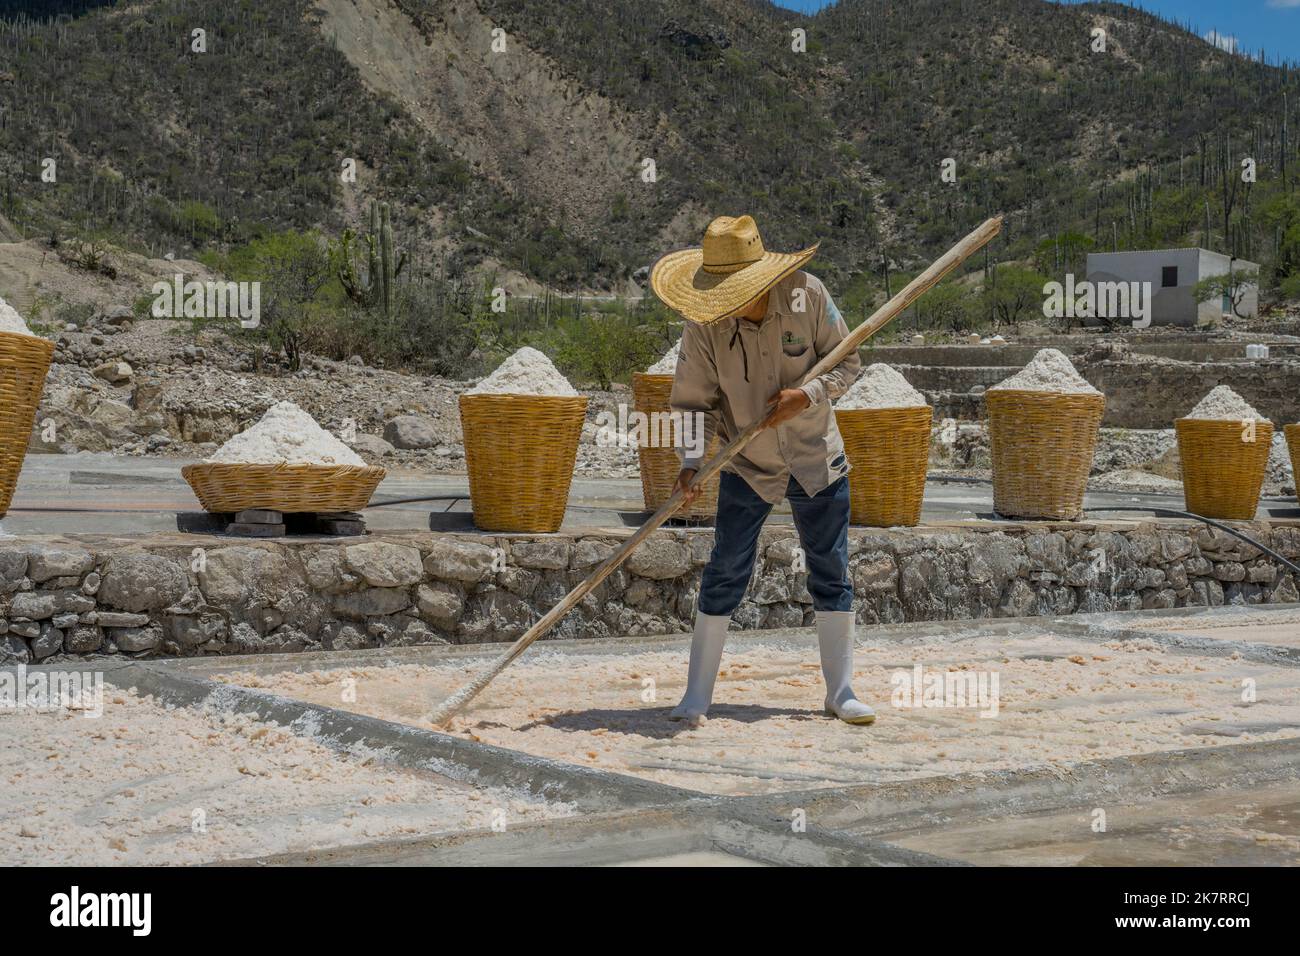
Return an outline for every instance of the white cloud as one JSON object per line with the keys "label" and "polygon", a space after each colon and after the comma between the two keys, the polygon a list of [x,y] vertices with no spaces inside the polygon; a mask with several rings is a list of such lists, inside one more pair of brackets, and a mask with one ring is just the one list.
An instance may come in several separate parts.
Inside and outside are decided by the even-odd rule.
{"label": "white cloud", "polygon": [[[1204,35],[1204,39],[1209,43],[1224,51],[1235,54],[1241,52],[1241,45],[1238,37],[1222,34],[1212,29]],[[1300,7],[1300,0],[1278,0],[1278,2],[1287,2]]]}

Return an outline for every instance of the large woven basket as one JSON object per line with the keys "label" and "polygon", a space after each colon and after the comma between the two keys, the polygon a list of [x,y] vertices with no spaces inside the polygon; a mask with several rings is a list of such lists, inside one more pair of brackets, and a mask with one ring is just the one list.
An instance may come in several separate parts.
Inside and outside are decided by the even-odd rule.
{"label": "large woven basket", "polygon": [[[674,427],[669,435],[662,435],[660,445],[655,447],[638,446],[638,452],[644,504],[647,510],[656,511],[670,495],[681,467],[675,448],[677,433]],[[632,382],[634,410],[648,414],[671,412],[670,397],[674,376],[642,373],[634,373]],[[689,507],[679,510],[675,516],[681,518],[706,518],[716,514],[720,477],[716,475],[703,486],[701,493]],[[706,452],[705,459],[711,458],[720,449],[720,442],[715,436]]]}
{"label": "large woven basket", "polygon": [[1257,421],[1253,441],[1243,440],[1246,432],[1242,422],[1182,418],[1175,422],[1183,479],[1186,508],[1189,512],[1210,518],[1248,520],[1253,519],[1257,509],[1271,445],[1273,427],[1269,422]]}
{"label": "large woven basket", "polygon": [[375,490],[386,474],[386,469],[376,466],[342,466],[295,464],[253,464],[201,463],[183,467],[182,474],[206,511],[218,513],[233,513],[253,509],[267,509],[289,513],[359,511],[366,507]]}
{"label": "large woven basket", "polygon": [[1289,450],[1292,467],[1292,483],[1296,488],[1297,498],[1300,502],[1300,424],[1289,424],[1284,426],[1284,432]]}
{"label": "large woven basket", "polygon": [[6,514],[14,493],[25,456],[45,380],[55,347],[52,341],[37,337],[10,333],[0,333],[0,518]]}
{"label": "large woven basket", "polygon": [[928,405],[912,408],[835,410],[836,418],[851,468],[849,479],[852,524],[877,527],[913,526],[919,523],[926,480],[932,413]]}
{"label": "large woven basket", "polygon": [[991,450],[995,513],[1009,517],[1073,520],[1082,516],[1083,501],[1105,405],[1105,397],[1099,394],[1067,394],[998,389],[985,392]]}
{"label": "large woven basket", "polygon": [[553,533],[562,525],[587,406],[587,397],[567,397],[477,394],[460,396],[459,403],[474,522],[478,528],[491,531]]}

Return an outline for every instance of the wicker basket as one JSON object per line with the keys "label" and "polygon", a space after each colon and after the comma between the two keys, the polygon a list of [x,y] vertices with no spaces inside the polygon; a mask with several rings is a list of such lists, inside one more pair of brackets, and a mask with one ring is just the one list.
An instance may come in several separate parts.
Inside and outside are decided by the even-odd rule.
{"label": "wicker basket", "polygon": [[1255,518],[1270,451],[1273,429],[1269,422],[1257,422],[1254,442],[1243,441],[1244,428],[1241,422],[1182,418],[1175,422],[1183,479],[1186,510],[1210,518],[1248,520]]}
{"label": "wicker basket", "polygon": [[835,410],[836,418],[851,468],[849,475],[852,524],[878,527],[913,526],[919,523],[926,480],[933,409],[928,406],[911,408]]}
{"label": "wicker basket", "polygon": [[474,522],[481,530],[515,532],[553,532],[559,529],[564,517],[588,400],[584,397],[567,397],[477,394],[460,396],[459,403]]}
{"label": "wicker basket", "polygon": [[1297,490],[1297,500],[1300,501],[1300,424],[1289,424],[1284,426],[1284,432],[1289,450],[1292,467],[1292,482]]}
{"label": "wicker basket", "polygon": [[52,341],[37,337],[10,333],[0,333],[0,518],[7,513],[22,468],[45,379],[55,347]]}
{"label": "wicker basket", "polygon": [[289,464],[200,463],[183,467],[182,474],[206,511],[217,513],[234,513],[251,509],[268,509],[289,513],[359,511],[366,507],[375,490],[386,474],[386,469],[376,466],[344,466]]}
{"label": "wicker basket", "polygon": [[995,513],[1009,517],[1073,520],[1082,516],[1083,501],[1105,405],[1105,397],[1099,394],[1066,394],[997,389],[985,392],[991,450]]}
{"label": "wicker basket", "polygon": [[[674,429],[666,447],[637,447],[645,508],[650,511],[657,510],[671,495],[680,467],[680,462],[674,446],[677,436]],[[674,375],[634,373],[632,384],[635,410],[647,414],[672,412],[669,401]],[[715,475],[705,486],[690,507],[679,510],[675,517],[696,519],[710,517],[716,514],[720,476]],[[705,459],[711,458],[722,447],[719,439],[715,436],[706,452]]]}

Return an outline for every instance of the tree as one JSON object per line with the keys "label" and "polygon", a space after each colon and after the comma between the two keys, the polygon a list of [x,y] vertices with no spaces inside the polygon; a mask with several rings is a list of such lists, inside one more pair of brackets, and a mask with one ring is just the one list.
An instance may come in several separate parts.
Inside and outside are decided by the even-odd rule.
{"label": "tree", "polygon": [[1225,298],[1229,301],[1232,312],[1237,318],[1248,318],[1239,311],[1241,305],[1251,288],[1257,289],[1259,284],[1259,274],[1257,269],[1231,270],[1227,273],[1208,277],[1197,282],[1194,288],[1195,301],[1202,303]]}
{"label": "tree", "polygon": [[1034,314],[1040,315],[1045,294],[1044,287],[1050,280],[1040,273],[1019,267],[1003,265],[993,269],[993,283],[984,291],[991,301],[995,329],[1001,329],[1004,325],[1014,327]]}
{"label": "tree", "polygon": [[272,346],[281,349],[291,369],[296,371],[301,365],[301,345],[304,326],[315,318],[323,305],[317,300],[322,290],[333,278],[332,263],[326,244],[317,232],[285,231],[257,239],[225,256],[225,274],[237,281],[255,281],[260,283],[261,326]]}

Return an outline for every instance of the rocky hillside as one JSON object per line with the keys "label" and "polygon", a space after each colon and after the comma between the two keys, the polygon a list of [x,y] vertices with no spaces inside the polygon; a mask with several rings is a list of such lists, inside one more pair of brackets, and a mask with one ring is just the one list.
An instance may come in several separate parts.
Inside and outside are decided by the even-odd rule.
{"label": "rocky hillside", "polygon": [[[1293,74],[1220,51],[1179,28],[1121,4],[1058,5],[1038,0],[845,0],[809,18],[753,0],[264,0],[141,0],[104,6],[74,3],[70,19],[8,21],[0,28],[1,210],[26,235],[65,235],[102,230],[129,237],[153,254],[229,247],[271,228],[338,227],[360,219],[371,198],[390,200],[415,273],[446,273],[473,266],[504,267],[551,286],[621,289],[663,248],[690,240],[712,213],[747,209],[760,216],[774,247],[824,239],[823,269],[842,277],[924,257],[994,209],[1012,213],[998,257],[1029,253],[1041,240],[1077,229],[1100,241],[1172,240],[1203,228],[1202,202],[1177,190],[1207,187],[1231,148],[1258,156],[1264,178],[1280,171],[1283,92],[1300,108]],[[1223,242],[1241,244],[1269,224],[1254,222],[1248,201],[1212,215]],[[1091,30],[1107,31],[1107,52],[1091,51]],[[806,30],[807,52],[790,49],[795,28]],[[955,160],[956,183],[941,181],[941,162]],[[38,178],[49,158],[56,160],[57,182]],[[340,178],[347,159],[356,160],[356,182]],[[499,27],[506,49],[491,51]]]}

